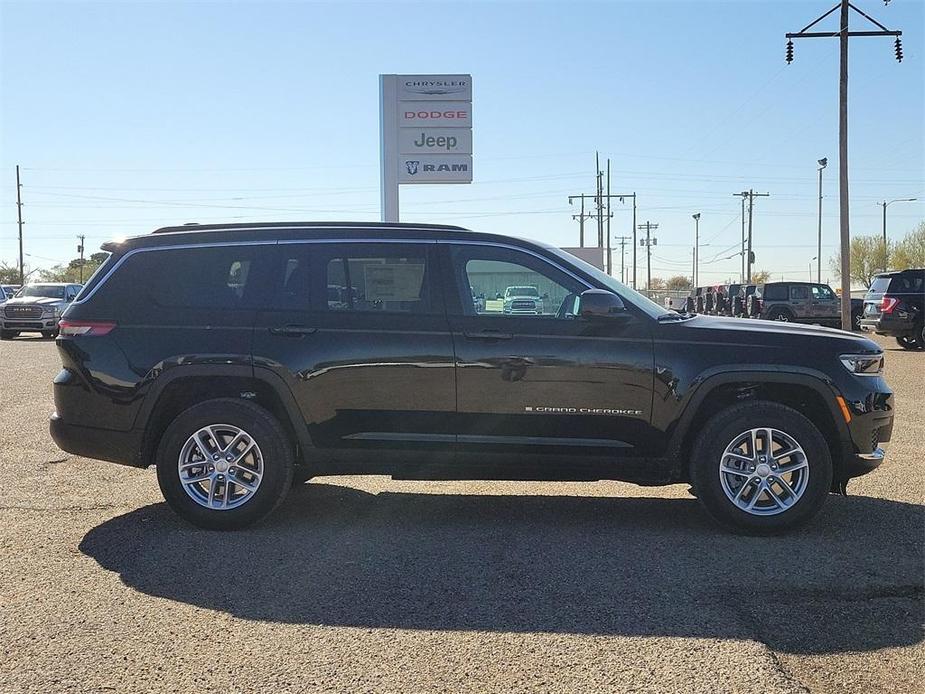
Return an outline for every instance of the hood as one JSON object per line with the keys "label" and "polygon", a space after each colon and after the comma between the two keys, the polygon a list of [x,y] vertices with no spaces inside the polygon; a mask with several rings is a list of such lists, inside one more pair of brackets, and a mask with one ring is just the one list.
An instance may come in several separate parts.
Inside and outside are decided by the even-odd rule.
{"label": "hood", "polygon": [[746,319],[698,315],[680,325],[695,331],[706,341],[714,341],[725,344],[762,345],[776,347],[802,348],[804,343],[816,346],[829,345],[840,350],[849,350],[860,353],[878,353],[883,350],[876,342],[864,336],[838,329],[819,326],[757,319]]}
{"label": "hood", "polygon": [[65,303],[64,299],[51,297],[20,297],[16,298],[13,298],[6,302],[5,306],[22,305],[35,305],[48,306]]}

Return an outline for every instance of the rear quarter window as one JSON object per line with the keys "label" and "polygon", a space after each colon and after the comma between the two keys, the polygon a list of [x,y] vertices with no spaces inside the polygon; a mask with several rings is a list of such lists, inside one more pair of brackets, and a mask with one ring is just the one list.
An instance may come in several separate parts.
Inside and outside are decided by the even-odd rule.
{"label": "rear quarter window", "polygon": [[765,285],[763,292],[763,299],[767,301],[780,301],[788,299],[787,285]]}
{"label": "rear quarter window", "polygon": [[162,310],[203,309],[217,311],[253,308],[257,299],[256,265],[263,257],[262,247],[248,246],[228,246],[209,248],[193,248],[162,250],[145,250],[129,255],[100,287],[93,297],[92,304],[112,316],[131,316],[134,320]]}
{"label": "rear quarter window", "polygon": [[919,294],[925,293],[925,272],[921,273],[905,273],[891,277],[888,290],[890,293]]}

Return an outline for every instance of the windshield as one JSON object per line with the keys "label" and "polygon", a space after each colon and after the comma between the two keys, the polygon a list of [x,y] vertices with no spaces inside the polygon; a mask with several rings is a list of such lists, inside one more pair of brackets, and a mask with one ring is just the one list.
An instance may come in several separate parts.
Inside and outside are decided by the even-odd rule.
{"label": "windshield", "polygon": [[567,252],[552,246],[544,244],[544,248],[554,254],[569,265],[575,266],[627,301],[644,311],[648,315],[656,319],[665,315],[677,315],[676,312],[667,309],[634,290],[587,262]]}
{"label": "windshield", "polygon": [[534,297],[538,296],[538,291],[536,287],[530,286],[524,287],[508,287],[507,292],[508,296],[525,296]]}
{"label": "windshield", "polygon": [[65,295],[65,287],[57,285],[29,285],[24,287],[17,293],[16,297],[42,297],[63,299]]}

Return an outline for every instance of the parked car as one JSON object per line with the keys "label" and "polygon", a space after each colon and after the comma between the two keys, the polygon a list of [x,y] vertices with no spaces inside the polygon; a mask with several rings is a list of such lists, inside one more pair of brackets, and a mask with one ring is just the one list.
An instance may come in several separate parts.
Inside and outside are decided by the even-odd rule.
{"label": "parked car", "polygon": [[[360,223],[185,225],[103,246],[112,253],[62,319],[57,345],[64,368],[54,380],[55,411],[50,420],[51,435],[60,448],[78,455],[141,467],[156,466],[158,483],[169,505],[184,518],[203,527],[226,529],[248,526],[280,505],[292,483],[317,475],[380,474],[403,479],[624,480],[650,485],[688,482],[708,514],[738,532],[777,533],[802,525],[820,510],[828,493],[880,465],[892,431],[894,398],[882,375],[883,351],[867,337],[814,327],[692,316],[670,311],[564,251],[540,243],[446,226]],[[560,300],[543,315],[475,312],[472,286],[501,286],[513,273]],[[359,299],[346,307],[327,293],[332,284],[354,292]]]}
{"label": "parked car", "polygon": [[721,285],[721,290],[724,298],[720,315],[731,317],[740,315],[741,311],[737,311],[735,307],[741,303],[739,293],[742,285],[735,283]]}
{"label": "parked car", "polygon": [[773,321],[809,323],[840,327],[840,300],[836,293],[827,285],[807,282],[773,282],[758,285],[754,294],[759,303],[757,317]]}
{"label": "parked car", "polygon": [[916,350],[925,349],[925,269],[920,268],[879,274],[874,279],[863,301],[864,309],[860,324],[862,330],[883,335],[893,336],[903,349]]}
{"label": "parked car", "polygon": [[542,315],[544,310],[543,300],[536,286],[509,286],[505,289],[504,296],[503,312],[507,314],[527,314]]}
{"label": "parked car", "polygon": [[18,285],[11,285],[7,284],[5,285],[0,285],[0,305],[5,303],[14,296],[16,292],[21,287]]}
{"label": "parked car", "polygon": [[58,322],[64,310],[76,297],[83,285],[64,283],[32,283],[23,287],[10,299],[4,304],[0,313],[0,339],[11,339],[24,332],[38,332],[47,338],[57,337],[58,331]]}

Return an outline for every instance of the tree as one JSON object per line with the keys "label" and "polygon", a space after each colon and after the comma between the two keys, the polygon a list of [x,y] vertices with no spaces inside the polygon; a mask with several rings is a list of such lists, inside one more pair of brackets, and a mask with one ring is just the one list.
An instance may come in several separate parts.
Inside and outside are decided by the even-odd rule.
{"label": "tree", "polygon": [[[850,266],[850,279],[852,283],[861,284],[866,288],[870,288],[874,275],[882,271],[886,263],[887,250],[884,245],[882,238],[878,235],[858,236],[851,239],[849,254]],[[837,254],[830,259],[830,267],[837,278],[841,278],[840,254]]]}
{"label": "tree", "polygon": [[666,286],[665,280],[658,277],[652,277],[650,282],[647,286],[647,290],[651,290],[660,291],[665,290]]}
{"label": "tree", "polygon": [[[109,254],[101,252],[92,254],[89,259],[82,260],[78,258],[72,260],[66,265],[61,264],[39,271],[40,280],[48,282],[66,282],[75,283],[88,280],[101,264],[105,261]],[[81,265],[83,265],[83,269],[81,273]]]}
{"label": "tree", "polygon": [[19,268],[17,264],[7,264],[6,262],[0,261],[0,284],[19,284],[20,279]]}
{"label": "tree", "polygon": [[691,281],[689,277],[682,275],[677,275],[668,279],[666,283],[666,289],[674,291],[688,291],[691,287]]}
{"label": "tree", "polygon": [[925,220],[917,225],[916,229],[907,234],[894,248],[890,256],[890,268],[900,270],[914,268],[925,268]]}
{"label": "tree", "polygon": [[752,284],[762,284],[771,281],[771,272],[764,270],[752,272]]}

